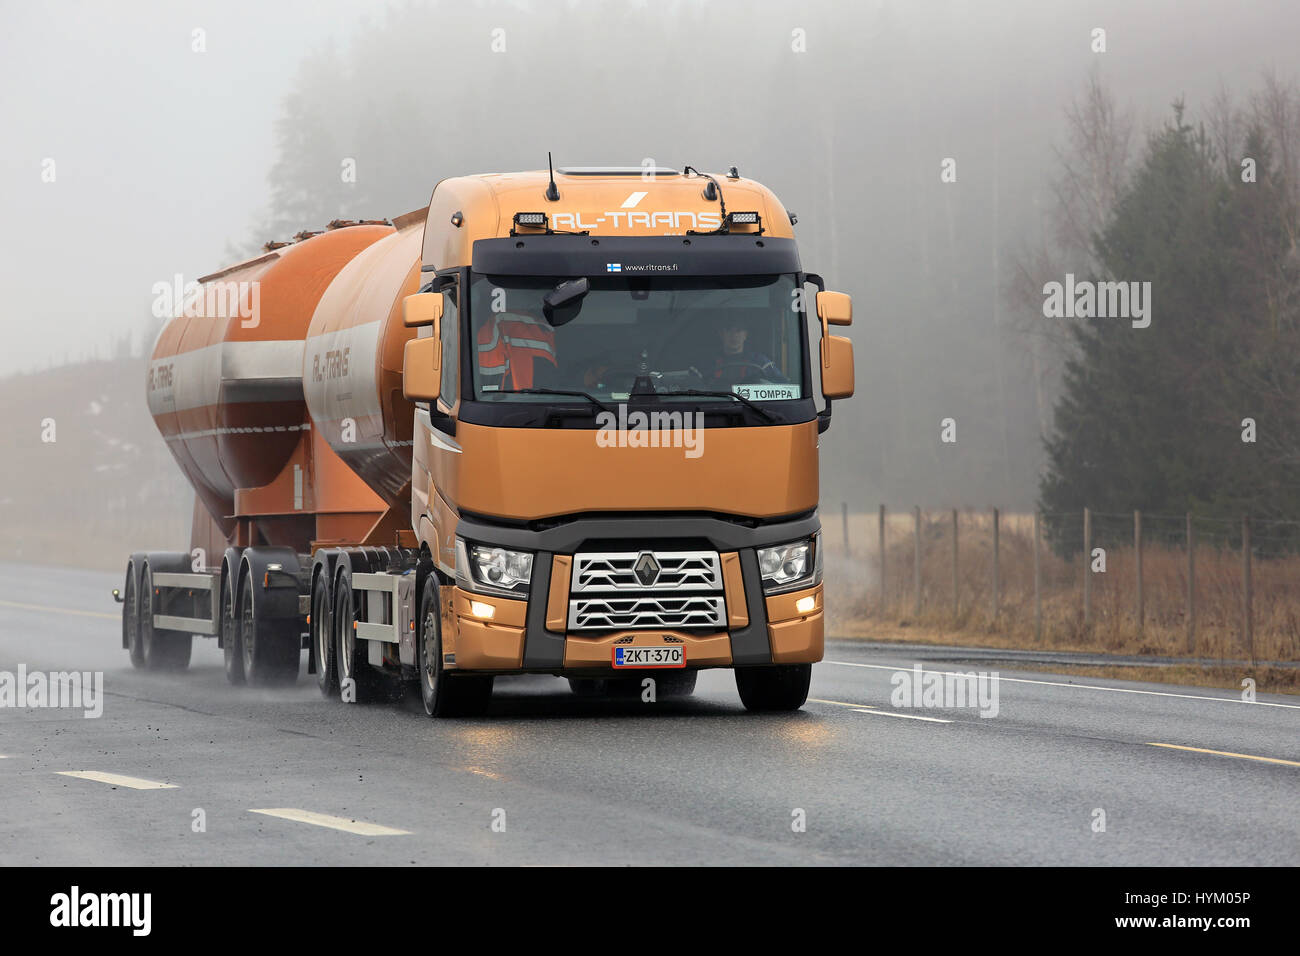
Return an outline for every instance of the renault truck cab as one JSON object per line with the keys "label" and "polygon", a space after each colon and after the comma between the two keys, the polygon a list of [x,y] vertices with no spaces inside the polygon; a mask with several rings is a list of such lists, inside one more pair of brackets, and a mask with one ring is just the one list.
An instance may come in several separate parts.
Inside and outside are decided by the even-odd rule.
{"label": "renault truck cab", "polygon": [[403,302],[403,322],[418,332],[404,347],[403,390],[416,405],[412,461],[411,521],[423,569],[414,599],[418,679],[427,711],[436,715],[482,709],[499,674],[546,673],[568,677],[577,692],[654,678],[664,691],[687,692],[703,668],[734,668],[741,699],[748,709],[796,709],[806,700],[812,665],[823,656],[822,554],[818,510],[818,441],[831,422],[831,404],[853,392],[852,346],[827,327],[851,323],[851,303],[801,266],[789,214],[771,190],[739,177],[640,168],[560,170],[444,179],[433,192],[424,227],[419,291]]}

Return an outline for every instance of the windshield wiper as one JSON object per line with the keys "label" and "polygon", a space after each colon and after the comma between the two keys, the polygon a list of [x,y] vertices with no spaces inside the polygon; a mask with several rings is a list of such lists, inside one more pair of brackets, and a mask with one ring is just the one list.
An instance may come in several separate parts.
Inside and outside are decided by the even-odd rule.
{"label": "windshield wiper", "polygon": [[769,423],[775,423],[776,419],[767,411],[753,401],[733,392],[696,389],[686,389],[682,390],[674,390],[658,393],[662,395],[677,395],[707,397],[732,398],[742,403],[753,410]]}
{"label": "windshield wiper", "polygon": [[614,414],[613,410],[589,393],[584,391],[543,388],[526,388],[522,389],[497,389],[494,394],[528,394],[541,395],[572,396],[584,398],[598,409],[602,411]]}

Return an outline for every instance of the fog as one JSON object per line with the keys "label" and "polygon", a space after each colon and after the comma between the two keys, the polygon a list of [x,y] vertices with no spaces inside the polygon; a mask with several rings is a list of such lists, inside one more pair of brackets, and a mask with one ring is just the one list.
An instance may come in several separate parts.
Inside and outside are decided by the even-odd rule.
{"label": "fog", "polygon": [[[1245,95],[1268,68],[1293,79],[1300,6],[1292,2],[1041,2],[604,2],[382,3],[341,1],[152,3],[3,3],[0,212],[7,227],[0,272],[5,304],[0,376],[151,346],[153,283],[205,275],[272,240],[342,217],[391,217],[424,205],[437,180],[458,174],[538,168],[551,150],[558,165],[657,163],[719,171],[730,165],[771,187],[796,214],[803,266],[854,297],[858,396],[839,405],[824,447],[823,491],[828,504],[1030,507],[1042,461],[1041,430],[1052,396],[1051,375],[1034,368],[1006,292],[1015,256],[1043,241],[1069,106],[1094,75],[1134,117],[1139,132],[1163,121],[1180,96],[1193,116],[1222,88]],[[940,445],[940,420],[957,419],[957,445]],[[356,160],[357,182],[339,181],[343,158]],[[956,159],[956,182],[941,182],[941,162]],[[1095,28],[1105,29],[1106,52],[1091,49]]]}

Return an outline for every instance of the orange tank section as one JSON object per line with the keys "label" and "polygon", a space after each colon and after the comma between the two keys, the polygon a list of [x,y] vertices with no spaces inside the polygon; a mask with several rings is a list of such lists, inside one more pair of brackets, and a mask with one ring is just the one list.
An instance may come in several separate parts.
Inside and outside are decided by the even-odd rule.
{"label": "orange tank section", "polygon": [[[155,421],[195,492],[229,540],[247,544],[270,539],[304,548],[321,536],[318,515],[336,514],[342,521],[341,536],[373,522],[384,506],[313,433],[303,394],[302,363],[305,336],[320,298],[339,271],[366,248],[394,232],[388,225],[366,224],[334,229],[201,279],[199,291],[160,332],[148,370],[148,399]],[[318,478],[331,490],[322,496]]]}
{"label": "orange tank section", "polygon": [[409,506],[414,405],[404,397],[402,385],[404,346],[417,333],[402,323],[402,301],[417,291],[420,283],[420,254],[425,210],[420,210],[395,219],[396,231],[360,253],[341,271],[322,298],[307,334],[302,373],[306,402],[315,428],[338,456],[390,505]]}

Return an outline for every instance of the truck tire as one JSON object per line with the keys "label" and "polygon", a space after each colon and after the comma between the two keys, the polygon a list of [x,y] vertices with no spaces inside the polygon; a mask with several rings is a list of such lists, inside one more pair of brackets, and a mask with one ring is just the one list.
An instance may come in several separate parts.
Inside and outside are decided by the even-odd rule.
{"label": "truck tire", "polygon": [[339,690],[335,644],[332,625],[332,611],[327,574],[317,574],[312,593],[312,604],[310,624],[310,634],[316,661],[316,675],[319,689],[324,697],[331,697]]}
{"label": "truck tire", "polygon": [[123,590],[122,626],[124,643],[128,650],[131,663],[135,669],[143,669],[145,665],[143,649],[140,643],[139,618],[139,592],[137,570],[133,562],[128,563]]}
{"label": "truck tire", "polygon": [[296,680],[300,661],[300,639],[296,621],[288,619],[260,619],[254,597],[254,587],[245,568],[239,591],[239,631],[244,673],[248,683],[259,686],[271,686],[291,683]]}
{"label": "truck tire", "polygon": [[691,696],[695,691],[698,674],[697,670],[677,670],[669,673],[665,673],[656,678],[657,686],[656,692],[658,697],[679,698]]}
{"label": "truck tire", "polygon": [[625,699],[638,696],[641,692],[641,681],[644,676],[655,676],[651,674],[640,674],[634,677],[592,678],[568,678],[571,690],[576,696],[593,698],[598,697]]}
{"label": "truck tire", "polygon": [[237,580],[232,573],[227,573],[223,578],[220,621],[225,675],[230,684],[236,686],[245,684],[246,676],[244,671],[242,646],[236,600],[237,588]]}
{"label": "truck tire", "polygon": [[421,697],[426,714],[432,717],[480,716],[485,713],[490,703],[494,681],[493,676],[469,676],[452,674],[444,669],[441,636],[440,590],[436,575],[428,574],[422,590],[419,611],[419,632],[417,636],[417,656]]}
{"label": "truck tire", "polygon": [[603,696],[605,692],[605,681],[600,678],[581,678],[571,677],[567,679],[572,693],[580,697],[596,697]]}
{"label": "truck tire", "polygon": [[146,564],[140,578],[137,625],[139,637],[138,643],[145,668],[151,670],[182,670],[188,668],[192,650],[192,634],[154,628],[152,607],[153,602],[152,569]]}
{"label": "truck tire", "polygon": [[806,701],[810,683],[812,664],[792,664],[769,666],[739,667],[735,669],[736,683],[742,702],[748,711],[792,711],[801,708]]}
{"label": "truck tire", "polygon": [[602,678],[568,678],[571,691],[580,697],[604,697],[627,698],[641,695],[643,677],[652,677],[656,683],[656,699],[686,697],[694,693],[698,671],[691,670],[656,674],[650,671],[640,672],[636,677]]}
{"label": "truck tire", "polygon": [[334,634],[336,670],[340,696],[345,703],[371,703],[392,697],[392,688],[384,676],[369,664],[367,646],[356,639],[354,625],[358,618],[356,604],[349,576],[341,575],[336,582],[333,611],[331,621]]}

